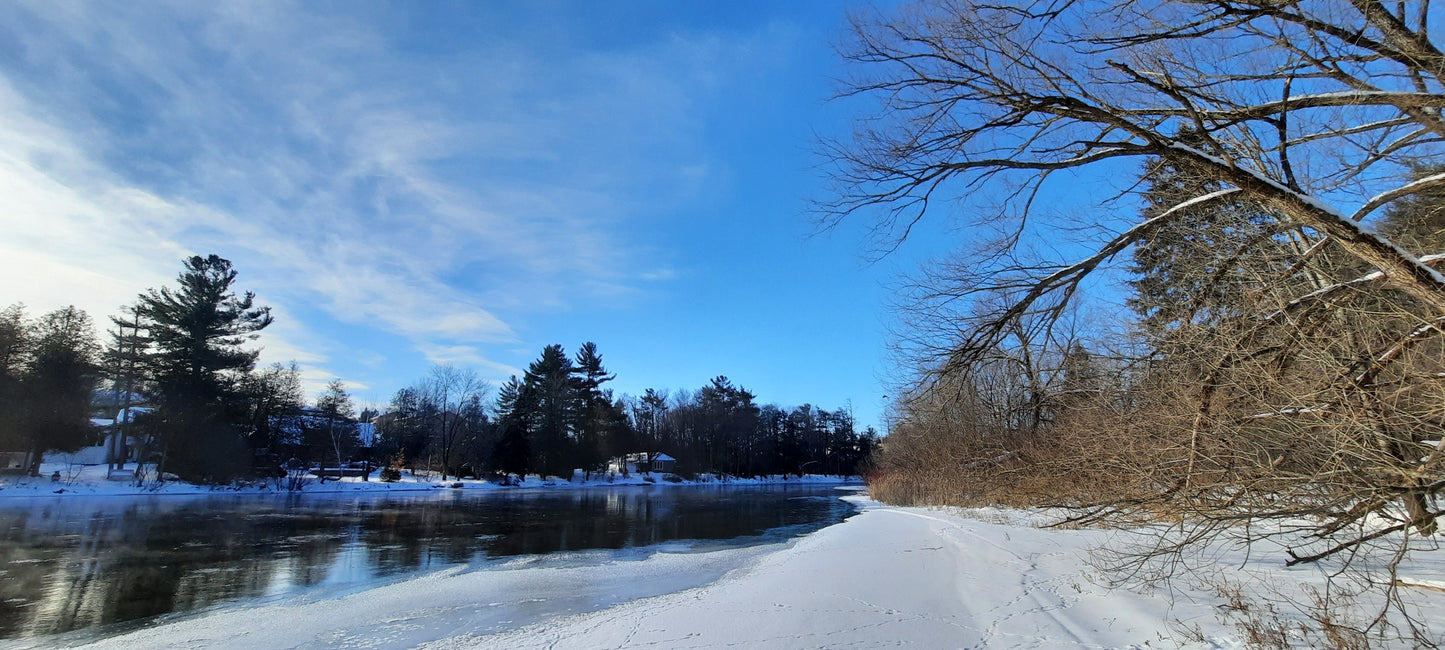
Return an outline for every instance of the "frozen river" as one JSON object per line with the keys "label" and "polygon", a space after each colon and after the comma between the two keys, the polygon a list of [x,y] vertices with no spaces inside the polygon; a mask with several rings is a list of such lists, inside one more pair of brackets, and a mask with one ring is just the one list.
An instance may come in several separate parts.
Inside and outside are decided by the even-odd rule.
{"label": "frozen river", "polygon": [[[842,521],[855,511],[835,488],[811,486],[726,487],[692,486],[472,491],[347,495],[61,498],[14,499],[0,505],[0,640],[0,646],[43,641],[72,642],[102,638],[198,611],[251,606],[358,592],[443,570],[516,573],[517,567],[555,568],[647,558],[658,552],[681,553],[772,544]],[[553,585],[558,593],[514,594],[517,604],[546,602],[570,612],[697,585],[733,568],[727,563],[677,576],[645,576],[632,587],[613,585],[603,594]]]}

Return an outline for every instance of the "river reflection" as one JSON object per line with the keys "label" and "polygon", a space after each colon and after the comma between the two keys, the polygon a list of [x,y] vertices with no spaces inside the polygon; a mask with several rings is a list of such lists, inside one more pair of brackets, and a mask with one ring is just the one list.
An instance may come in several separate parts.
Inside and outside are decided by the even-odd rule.
{"label": "river reflection", "polygon": [[757,543],[810,532],[844,519],[854,511],[831,488],[630,487],[613,489],[458,491],[351,496],[323,495],[180,498],[175,497],[28,499],[0,505],[0,638],[30,637],[109,625],[120,630],[168,613],[192,611],[221,603],[286,597],[314,590],[330,594],[363,588],[423,571],[519,555],[649,546],[676,540],[731,540],[735,544]]}

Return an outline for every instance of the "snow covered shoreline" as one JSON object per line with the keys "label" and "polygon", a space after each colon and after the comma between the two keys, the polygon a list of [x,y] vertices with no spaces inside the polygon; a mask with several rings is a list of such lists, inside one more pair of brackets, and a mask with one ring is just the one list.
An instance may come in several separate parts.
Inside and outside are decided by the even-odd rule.
{"label": "snow covered shoreline", "polygon": [[873,647],[908,645],[924,647],[1055,648],[1176,647],[1178,621],[1199,621],[1209,630],[1200,648],[1238,647],[1238,643],[1214,620],[1215,602],[1105,589],[1089,581],[1083,564],[1088,548],[1109,536],[1106,531],[1048,530],[1032,527],[998,510],[995,523],[943,510],[889,507],[860,498],[861,514],[807,537],[709,585],[559,620],[543,621],[498,634],[457,634],[421,646],[434,649],[479,648],[614,648],[637,647],[698,648],[743,647],[796,648]]}
{"label": "snow covered shoreline", "polygon": [[[225,494],[251,495],[340,494],[407,492],[445,490],[494,490],[573,489],[632,486],[759,485],[829,485],[862,484],[857,477],[809,475],[801,477],[731,478],[700,477],[694,481],[670,481],[662,474],[592,479],[588,481],[544,480],[532,475],[520,486],[505,486],[486,481],[469,479],[450,479],[444,482],[437,476],[415,475],[405,471],[400,481],[385,484],[374,477],[367,481],[352,477],[322,481],[310,477],[301,491],[291,492],[270,481],[257,481],[251,484],[210,486],[174,481],[137,487],[132,481],[107,479],[106,466],[94,465],[79,466],[63,463],[44,463],[39,477],[21,476],[0,476],[0,504],[7,498],[30,497],[206,495]],[[50,478],[58,472],[60,480]]]}
{"label": "snow covered shoreline", "polygon": [[[1211,589],[1185,584],[1138,590],[1105,587],[1088,564],[1091,549],[1127,536],[1127,531],[1039,528],[1040,513],[1001,509],[958,510],[884,506],[863,496],[848,496],[861,512],[845,521],[785,543],[698,551],[664,545],[611,554],[525,556],[485,570],[457,567],[336,597],[301,597],[258,605],[230,607],[170,620],[84,645],[84,637],[22,639],[0,643],[0,647],[193,647],[562,648],[719,648],[724,647],[819,648],[888,646],[1022,648],[1239,648],[1245,645],[1224,596]],[[1202,560],[1232,577],[1288,593],[1320,583],[1318,568],[1284,568],[1278,558],[1250,556],[1240,549]],[[1434,631],[1445,627],[1445,595],[1429,589],[1408,589]],[[1443,563],[1428,557],[1401,568],[1413,580],[1428,586],[1445,576]],[[1295,647],[1311,647],[1310,639],[1300,638]]]}

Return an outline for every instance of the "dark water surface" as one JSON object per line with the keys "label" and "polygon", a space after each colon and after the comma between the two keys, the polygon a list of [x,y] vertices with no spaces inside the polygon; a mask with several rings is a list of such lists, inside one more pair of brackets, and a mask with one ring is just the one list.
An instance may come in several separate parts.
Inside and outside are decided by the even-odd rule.
{"label": "dark water surface", "polygon": [[855,512],[832,487],[731,487],[694,486],[430,492],[352,495],[60,498],[16,499],[0,503],[0,640],[104,627],[115,633],[171,613],[189,612],[216,605],[264,602],[311,592],[344,593],[455,565],[484,563],[518,555],[649,546],[682,540],[726,540],[729,545],[771,543],[837,523]]}

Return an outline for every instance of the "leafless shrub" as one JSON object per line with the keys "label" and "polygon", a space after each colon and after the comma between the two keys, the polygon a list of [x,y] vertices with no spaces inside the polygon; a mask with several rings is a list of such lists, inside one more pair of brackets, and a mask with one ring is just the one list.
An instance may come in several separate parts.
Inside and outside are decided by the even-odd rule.
{"label": "leafless shrub", "polygon": [[1247,647],[1268,650],[1283,650],[1296,647],[1325,648],[1333,650],[1367,650],[1373,647],[1390,647],[1411,641],[1399,636],[1394,628],[1373,626],[1360,618],[1355,594],[1347,590],[1305,587],[1300,594],[1289,594],[1274,585],[1250,590],[1240,581],[1216,577],[1206,581],[1223,602],[1219,607],[1219,618],[1237,628]]}

